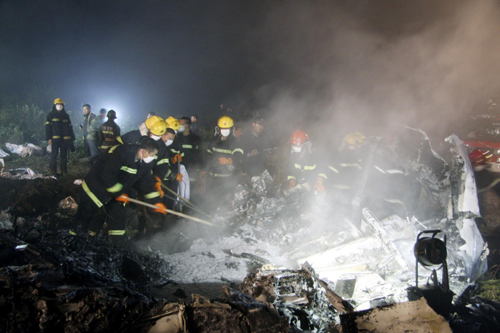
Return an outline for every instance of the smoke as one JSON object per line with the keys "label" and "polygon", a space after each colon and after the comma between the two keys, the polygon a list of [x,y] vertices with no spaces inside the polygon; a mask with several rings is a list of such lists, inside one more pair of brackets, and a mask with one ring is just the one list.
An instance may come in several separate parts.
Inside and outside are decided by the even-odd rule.
{"label": "smoke", "polygon": [[450,134],[450,125],[470,114],[485,112],[488,99],[495,99],[499,86],[496,74],[500,68],[500,59],[497,55],[500,47],[500,12],[498,2],[492,0],[479,3],[474,1],[420,2],[416,4],[395,5],[391,2],[357,2],[357,7],[341,2],[296,2],[278,5],[269,11],[251,43],[255,58],[262,73],[268,71],[275,74],[254,91],[254,96],[272,118],[293,119],[302,126],[319,121],[324,124],[321,130],[361,131],[371,135],[382,135],[392,125],[401,124],[417,127],[441,136]]}

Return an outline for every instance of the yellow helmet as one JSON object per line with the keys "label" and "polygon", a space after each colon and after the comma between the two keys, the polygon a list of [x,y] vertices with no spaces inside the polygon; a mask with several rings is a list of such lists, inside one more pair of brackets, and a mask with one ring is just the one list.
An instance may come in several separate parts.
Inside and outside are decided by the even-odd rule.
{"label": "yellow helmet", "polygon": [[157,116],[150,116],[152,117],[147,118],[145,122],[145,124],[149,131],[154,135],[159,136],[163,135],[166,131],[167,127],[167,123],[161,118]]}
{"label": "yellow helmet", "polygon": [[234,126],[234,122],[232,118],[228,116],[222,116],[218,121],[218,126],[222,129],[226,129],[231,128]]}
{"label": "yellow helmet", "polygon": [[65,104],[63,100],[60,98],[56,98],[54,101],[54,105],[57,104],[63,104],[63,105]]}
{"label": "yellow helmet", "polygon": [[180,128],[180,124],[179,120],[171,116],[167,118],[166,117],[165,121],[167,124],[167,128],[170,128],[176,131]]}
{"label": "yellow helmet", "polygon": [[361,144],[364,143],[365,138],[366,138],[363,134],[359,132],[354,132],[356,133],[351,133],[345,136],[344,141],[353,146],[356,146]]}

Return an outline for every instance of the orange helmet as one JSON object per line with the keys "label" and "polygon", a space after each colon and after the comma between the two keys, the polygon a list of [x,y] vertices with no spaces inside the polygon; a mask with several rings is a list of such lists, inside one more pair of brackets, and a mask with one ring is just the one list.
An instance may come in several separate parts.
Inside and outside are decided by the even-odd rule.
{"label": "orange helmet", "polygon": [[289,142],[293,145],[298,145],[303,144],[308,141],[309,141],[309,138],[307,134],[302,130],[298,130],[294,132],[290,138]]}

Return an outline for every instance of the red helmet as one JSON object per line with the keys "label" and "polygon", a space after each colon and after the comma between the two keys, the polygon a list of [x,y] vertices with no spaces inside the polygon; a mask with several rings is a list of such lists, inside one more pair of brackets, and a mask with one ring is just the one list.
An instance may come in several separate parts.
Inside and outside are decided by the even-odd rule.
{"label": "red helmet", "polygon": [[309,141],[309,138],[307,134],[302,130],[298,130],[294,132],[290,138],[289,142],[293,145],[298,145],[303,144],[308,141]]}

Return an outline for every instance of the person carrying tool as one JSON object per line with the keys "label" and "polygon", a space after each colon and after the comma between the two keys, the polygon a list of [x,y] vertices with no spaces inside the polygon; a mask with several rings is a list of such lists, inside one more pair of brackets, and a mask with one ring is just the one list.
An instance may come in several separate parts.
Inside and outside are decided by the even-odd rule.
{"label": "person carrying tool", "polygon": [[69,115],[65,112],[65,102],[60,98],[55,98],[52,109],[46,119],[45,127],[46,139],[51,147],[50,166],[51,171],[55,176],[57,173],[57,160],[58,152],[61,151],[61,174],[67,174],[67,162],[68,150],[71,149],[74,151],[74,143],[75,137]]}
{"label": "person carrying tool", "polygon": [[201,192],[203,192],[203,188],[208,187],[210,192],[210,196],[206,198],[214,204],[209,207],[215,207],[215,201],[220,199],[219,195],[223,195],[230,191],[238,184],[241,171],[241,166],[244,155],[244,151],[241,147],[239,140],[230,133],[234,126],[234,122],[232,118],[227,116],[223,116],[219,118],[215,131],[215,134],[208,145],[207,150],[206,161],[204,169],[199,173]]}
{"label": "person carrying tool", "polygon": [[83,181],[79,196],[80,202],[75,218],[75,222],[82,232],[94,235],[102,228],[103,221],[92,223],[93,217],[100,207],[104,207],[107,213],[108,234],[110,242],[120,244],[126,240],[125,230],[126,222],[125,206],[129,201],[128,194],[132,189],[136,190],[157,207],[154,211],[159,213],[166,214],[165,205],[160,202],[160,194],[155,189],[155,180],[151,173],[152,163],[155,159],[159,149],[155,140],[146,137],[140,145],[116,145],[110,148],[100,156]]}
{"label": "person carrying tool", "polygon": [[290,189],[298,185],[302,185],[306,183],[310,185],[314,184],[313,189],[316,193],[322,193],[324,190],[324,181],[327,177],[315,154],[313,154],[312,145],[308,135],[304,131],[299,129],[292,134],[289,140],[291,147],[291,152],[288,161],[288,175],[287,180]]}
{"label": "person carrying tool", "polygon": [[101,126],[100,132],[99,147],[102,153],[104,153],[113,146],[120,144],[124,144],[120,136],[120,127],[113,120],[117,118],[115,110],[109,110],[107,114],[108,120],[104,123]]}

